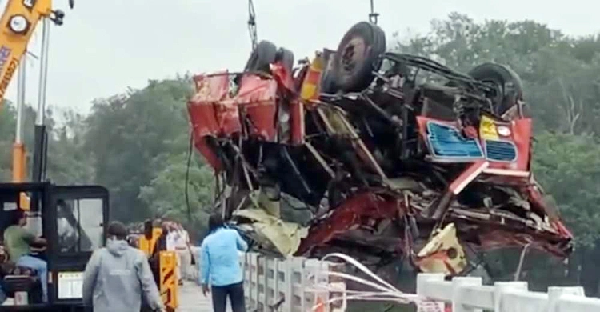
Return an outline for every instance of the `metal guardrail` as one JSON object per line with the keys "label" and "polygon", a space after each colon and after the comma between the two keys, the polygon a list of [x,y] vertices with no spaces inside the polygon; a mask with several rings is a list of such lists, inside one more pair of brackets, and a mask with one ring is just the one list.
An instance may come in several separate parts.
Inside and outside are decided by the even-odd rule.
{"label": "metal guardrail", "polygon": [[[244,273],[244,284],[246,303],[249,310],[258,311],[304,312],[312,310],[319,302],[327,302],[335,293],[330,293],[326,288],[331,282],[330,276],[322,274],[322,271],[331,271],[339,268],[339,264],[304,258],[295,258],[279,259],[249,252],[251,253],[240,253],[240,260]],[[337,304],[324,304],[324,311],[342,311],[346,308],[344,300]],[[196,266],[193,273],[197,279],[201,262],[198,246],[191,248],[197,260]],[[343,292],[345,288],[338,288],[340,286],[344,287],[343,282],[338,282],[338,287],[337,293]]]}
{"label": "metal guardrail", "polygon": [[586,297],[582,286],[562,287],[549,287],[547,293],[529,291],[527,282],[498,282],[491,286],[482,286],[482,278],[472,277],[457,277],[450,281],[444,281],[444,275],[432,274],[419,274],[417,280],[417,294],[420,301],[442,302],[452,304],[452,312],[472,312],[483,311],[506,312],[600,312],[600,299]]}

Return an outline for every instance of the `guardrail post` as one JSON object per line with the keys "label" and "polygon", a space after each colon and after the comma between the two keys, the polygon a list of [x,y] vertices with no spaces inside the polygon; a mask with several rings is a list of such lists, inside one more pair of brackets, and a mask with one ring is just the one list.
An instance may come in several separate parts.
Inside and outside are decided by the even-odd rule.
{"label": "guardrail post", "polygon": [[455,277],[452,281],[453,288],[452,299],[452,312],[480,312],[483,310],[463,305],[462,302],[463,302],[461,289],[465,287],[478,286],[482,286],[482,279],[477,277]]}
{"label": "guardrail post", "polygon": [[502,299],[504,295],[509,292],[522,291],[528,291],[528,286],[527,282],[496,282],[494,285],[494,311],[499,312],[503,311],[502,308]]}
{"label": "guardrail post", "polygon": [[285,286],[285,297],[287,309],[287,312],[293,312],[294,302],[294,270],[293,259],[289,258],[286,258],[286,273],[285,277],[286,281]]}
{"label": "guardrail post", "polygon": [[[251,266],[251,262],[249,261],[251,257],[251,254],[245,252],[244,257],[244,279],[245,299],[247,307],[252,301],[251,299],[252,277]],[[251,309],[256,309],[255,305],[251,305]]]}
{"label": "guardrail post", "polygon": [[279,267],[280,263],[279,259],[274,259],[273,262],[273,299],[271,304],[274,305],[278,303],[280,299],[281,294],[280,296],[279,283],[280,283],[279,276]]}
{"label": "guardrail post", "polygon": [[247,265],[249,266],[249,273],[248,275],[250,287],[249,295],[250,299],[253,304],[252,308],[256,310],[260,309],[257,295],[258,291],[258,287],[257,286],[258,282],[257,255],[253,253],[247,261]]}
{"label": "guardrail post", "polygon": [[[445,274],[432,274],[422,273],[417,275],[417,291],[419,311],[420,311],[423,304],[429,305],[428,301],[429,302],[433,302],[433,306],[438,306],[440,302],[442,302],[444,306],[446,302],[443,302],[434,297],[432,298],[429,293],[430,285],[432,283],[437,283],[445,281]],[[424,310],[428,312],[428,309]]]}
{"label": "guardrail post", "polygon": [[254,293],[253,292],[254,300],[256,303],[256,308],[260,311],[264,311],[264,307],[260,307],[262,306],[262,304],[260,300],[260,293],[259,289],[260,281],[260,274],[259,270],[260,264],[260,260],[263,256],[259,254],[254,254],[253,257],[253,268],[255,272],[253,275]]}
{"label": "guardrail post", "polygon": [[583,287],[579,286],[562,287],[554,286],[550,286],[547,291],[548,295],[548,301],[547,312],[558,312],[557,306],[559,299],[560,301],[561,296],[566,294],[569,295],[577,296],[581,297],[585,297],[585,293]]}
{"label": "guardrail post", "polygon": [[428,298],[428,288],[427,284],[431,282],[441,282],[445,281],[445,275],[441,274],[431,274],[421,273],[417,275],[417,295],[422,299]]}
{"label": "guardrail post", "polygon": [[345,312],[347,308],[347,304],[346,283],[344,282],[333,282],[329,284],[329,285],[333,293],[335,293],[335,296],[340,298],[340,302],[328,305],[331,307],[331,311],[336,312]]}
{"label": "guardrail post", "polygon": [[[346,283],[344,279],[338,276],[330,275],[325,278],[328,284],[329,291],[327,297],[330,299],[334,299],[339,300],[329,304],[330,311],[335,312],[342,312],[346,311],[347,307],[347,302]],[[319,270],[324,270],[337,272],[341,273],[345,273],[346,269],[346,265],[339,263],[325,263],[320,262],[319,266]]]}
{"label": "guardrail post", "polygon": [[[270,311],[268,310],[270,299],[269,301],[268,278],[269,262],[270,258],[262,258],[262,274],[260,273],[259,279],[261,280],[258,285],[259,293],[259,301],[260,299],[263,307],[262,311],[266,312]],[[261,263],[259,259],[259,271]],[[260,289],[262,285],[262,294]]]}
{"label": "guardrail post", "polygon": [[242,282],[244,290],[244,297],[246,305],[246,308],[249,309],[248,287],[247,271],[246,264],[246,253],[241,253],[243,254],[239,254],[239,260],[240,266],[242,270]]}

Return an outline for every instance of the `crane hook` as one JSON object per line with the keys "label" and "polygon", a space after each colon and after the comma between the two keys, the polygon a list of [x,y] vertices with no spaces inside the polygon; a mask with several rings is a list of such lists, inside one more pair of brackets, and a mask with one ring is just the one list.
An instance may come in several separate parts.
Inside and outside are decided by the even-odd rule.
{"label": "crane hook", "polygon": [[369,19],[372,24],[377,25],[378,23],[378,18],[379,14],[377,13],[375,13],[374,4],[374,0],[370,0],[370,10]]}

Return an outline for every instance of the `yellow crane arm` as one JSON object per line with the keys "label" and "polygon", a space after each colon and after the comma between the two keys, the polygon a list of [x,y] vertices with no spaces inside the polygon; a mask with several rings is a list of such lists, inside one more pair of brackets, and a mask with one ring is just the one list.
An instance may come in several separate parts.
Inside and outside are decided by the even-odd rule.
{"label": "yellow crane arm", "polygon": [[[52,9],[52,0],[9,0],[3,13],[0,19],[0,107],[3,101],[6,91],[24,55],[27,51],[27,48],[36,27],[41,20],[48,19],[58,26],[62,25],[64,16],[64,12]],[[20,140],[19,134],[13,146],[13,182],[24,182],[26,173],[25,150],[24,144]],[[25,194],[21,194],[21,203],[23,209],[28,208],[28,199]],[[69,6],[72,10],[74,6],[74,0],[69,0]]]}
{"label": "yellow crane arm", "polygon": [[19,64],[22,57],[26,52],[28,44],[35,29],[39,21],[44,18],[50,18],[54,13],[52,9],[52,0],[9,0],[5,10],[0,20],[0,104],[3,100],[8,86]]}

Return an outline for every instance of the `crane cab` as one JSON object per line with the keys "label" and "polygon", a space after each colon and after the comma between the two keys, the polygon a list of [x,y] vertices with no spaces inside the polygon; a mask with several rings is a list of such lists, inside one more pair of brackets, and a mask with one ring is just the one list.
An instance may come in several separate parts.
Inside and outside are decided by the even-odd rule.
{"label": "crane cab", "polygon": [[[43,183],[0,183],[0,287],[8,298],[0,307],[0,311],[65,311],[82,310],[82,291],[83,273],[93,251],[103,245],[105,234],[104,230],[109,214],[109,194],[106,188],[99,186],[59,186],[45,182]],[[27,194],[29,201],[29,210],[25,212],[26,229],[38,237],[45,238],[47,243],[45,249],[33,250],[31,255],[46,262],[48,271],[47,281],[48,299],[46,303],[42,302],[42,286],[38,276],[34,270],[21,267],[10,261],[2,242],[3,234],[7,227],[14,225],[19,213],[23,213],[21,206],[22,193]]]}

